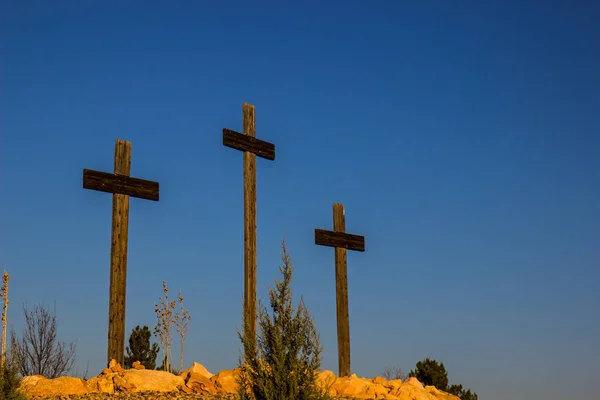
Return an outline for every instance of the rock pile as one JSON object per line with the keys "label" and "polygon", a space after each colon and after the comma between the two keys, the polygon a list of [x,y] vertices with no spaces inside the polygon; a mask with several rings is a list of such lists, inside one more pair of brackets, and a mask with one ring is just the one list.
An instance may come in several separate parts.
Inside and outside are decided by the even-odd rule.
{"label": "rock pile", "polygon": [[[54,379],[47,379],[39,375],[24,377],[19,390],[31,396],[62,396],[75,395],[140,393],[144,392],[204,395],[231,395],[237,391],[236,375],[239,369],[221,371],[214,375],[197,362],[178,376],[165,371],[147,370],[138,362],[134,363],[132,369],[124,369],[113,359],[108,366],[99,375],[88,380],[64,376]],[[323,371],[318,374],[318,382],[329,390],[331,396],[339,398],[368,399],[427,400],[460,400],[459,398],[429,386],[424,387],[416,378],[410,378],[404,382],[400,380],[389,380],[379,377],[372,379],[354,376],[339,378],[331,371]]]}

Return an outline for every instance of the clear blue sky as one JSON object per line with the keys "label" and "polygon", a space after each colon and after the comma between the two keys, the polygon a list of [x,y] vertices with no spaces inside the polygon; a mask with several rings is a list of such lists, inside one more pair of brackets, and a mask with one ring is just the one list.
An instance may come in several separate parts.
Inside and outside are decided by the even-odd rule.
{"label": "clear blue sky", "polygon": [[166,280],[173,294],[181,288],[192,316],[184,364],[199,361],[212,371],[236,367],[240,346],[235,329],[240,326],[243,281],[243,221],[242,154],[221,144],[221,128],[241,129],[241,105],[246,101],[256,105],[258,137],[276,144],[276,161],[258,160],[258,292],[263,299],[278,273],[280,242],[285,235],[296,269],[293,289],[297,300],[302,293],[315,319],[325,349],[323,367],[337,372],[334,265],[333,249],[314,245],[314,228],[332,229],[332,202],[345,203],[348,232],[365,235],[367,252],[347,255],[353,373],[374,377],[388,365],[408,370],[427,356],[446,363],[451,381],[473,388],[484,400],[592,399],[597,390],[600,326],[600,160],[600,7],[592,2],[524,1],[433,1],[207,2],[3,1],[1,9],[0,267],[11,272],[9,322],[19,333],[23,323],[22,304],[56,303],[61,340],[78,340],[78,369],[98,374],[106,358],[111,208],[111,195],[82,189],[82,168],[112,171],[115,138],[132,141],[132,175],[161,182],[160,202],[131,199],[127,302],[127,336],[136,324],[155,326],[154,304],[161,295],[161,280]]}

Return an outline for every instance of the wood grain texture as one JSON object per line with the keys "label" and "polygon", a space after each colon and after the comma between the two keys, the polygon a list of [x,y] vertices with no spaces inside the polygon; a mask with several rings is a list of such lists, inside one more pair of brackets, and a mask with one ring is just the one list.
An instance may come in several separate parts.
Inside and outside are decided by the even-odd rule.
{"label": "wood grain texture", "polygon": [[114,193],[155,201],[159,201],[159,183],[157,182],[130,177],[122,174],[114,174],[93,170],[83,169],[83,188],[100,191],[116,194]]}
{"label": "wood grain texture", "polygon": [[336,232],[319,229],[315,229],[315,244],[320,245],[334,247],[344,248],[348,250],[365,252],[365,241],[363,236],[356,235],[340,232]]}
{"label": "wood grain texture", "polygon": [[[350,342],[349,319],[347,272],[346,247],[335,247],[335,254],[336,295],[336,308],[338,341],[338,357],[339,377],[345,377],[350,376],[351,371],[350,364]],[[344,208],[342,204],[334,203],[333,208],[333,223],[335,232],[345,233],[345,223]]]}
{"label": "wood grain texture", "polygon": [[270,160],[275,160],[275,145],[246,134],[242,134],[226,128],[223,128],[223,145],[239,150],[252,153],[260,157]]}
{"label": "wood grain texture", "polygon": [[256,156],[271,160],[275,160],[275,148],[274,144],[260,140],[256,138],[256,128],[255,107],[248,103],[243,103],[242,110],[242,117],[243,133],[236,132],[229,129],[223,129],[223,145],[239,150],[243,152],[244,200],[244,327],[247,343],[251,343],[256,347],[256,317],[257,313],[256,292],[257,261],[256,249],[257,245],[256,222]]}
{"label": "wood grain texture", "polygon": [[[127,265],[128,237],[129,196],[121,193],[113,193],[112,218],[111,251],[111,263],[109,305],[109,312],[108,363],[112,359],[123,365],[124,359],[125,331],[126,289]],[[117,140],[115,145],[114,172],[120,176],[129,176],[131,164],[131,143],[121,140]]]}
{"label": "wood grain texture", "polygon": [[340,377],[346,377],[351,375],[350,347],[349,311],[348,300],[347,265],[346,250],[365,251],[364,236],[347,234],[345,224],[345,214],[343,204],[337,203],[333,203],[333,219],[334,231],[330,231],[319,229],[315,229],[315,244],[320,245],[335,247],[335,268],[336,290],[336,310],[338,345],[338,365]]}
{"label": "wood grain texture", "polygon": [[125,335],[126,288],[127,274],[128,232],[129,200],[130,196],[157,201],[159,200],[159,186],[158,182],[151,181],[130,177],[131,161],[131,142],[117,139],[115,144],[114,163],[114,174],[86,169],[83,170],[83,188],[113,193],[110,267],[108,336],[107,365],[113,358],[122,365],[124,361]]}
{"label": "wood grain texture", "polygon": [[[257,263],[256,248],[257,244],[256,233],[256,154],[249,152],[244,152],[243,156],[244,184],[244,281],[245,303],[244,301],[246,326],[248,329],[247,333],[248,342],[255,345],[256,341],[256,273]],[[256,136],[255,119],[255,107],[247,103],[243,103],[243,129],[246,136],[254,138]]]}

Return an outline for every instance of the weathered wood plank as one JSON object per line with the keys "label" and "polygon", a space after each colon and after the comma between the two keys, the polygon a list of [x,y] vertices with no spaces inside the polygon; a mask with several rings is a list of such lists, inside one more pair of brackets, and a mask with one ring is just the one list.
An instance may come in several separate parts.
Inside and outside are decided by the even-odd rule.
{"label": "weathered wood plank", "polygon": [[351,376],[350,347],[349,313],[348,300],[347,267],[346,250],[365,251],[364,236],[354,235],[345,233],[345,216],[343,204],[337,203],[333,203],[333,219],[334,231],[330,231],[319,229],[315,229],[315,244],[320,245],[335,247],[335,266],[336,288],[336,307],[338,350],[338,358],[339,376],[344,377]]}
{"label": "weathered wood plank", "polygon": [[[257,244],[256,231],[256,154],[253,152],[244,152],[243,159],[244,183],[244,266],[245,316],[248,342],[255,346],[256,340],[256,319],[257,261],[256,248]],[[244,138],[249,138],[254,139],[256,135],[255,118],[255,107],[247,103],[243,103],[243,124]]]}
{"label": "weathered wood plank", "polygon": [[239,150],[252,153],[260,157],[270,160],[275,160],[275,145],[271,143],[258,139],[255,137],[247,134],[242,134],[229,129],[223,128],[223,145]]}
{"label": "weathered wood plank", "polygon": [[[342,377],[350,376],[351,372],[350,353],[349,308],[348,301],[347,267],[346,248],[337,246],[335,249],[335,264],[336,286],[336,311],[338,342],[338,359],[339,375]],[[345,233],[345,222],[344,209],[342,204],[335,203],[333,206],[333,219],[334,231],[337,233]]]}
{"label": "weathered wood plank", "polygon": [[[129,202],[129,195],[118,193],[113,194],[112,228],[111,239],[111,261],[109,307],[109,334],[108,363],[112,358],[122,365],[124,361],[125,339],[126,284],[127,272],[128,232]],[[131,143],[123,140],[117,140],[115,145],[114,172],[118,176],[126,177],[130,174],[131,158]]]}
{"label": "weathered wood plank", "polygon": [[[244,333],[247,344],[256,347],[256,323],[257,309],[256,296],[257,262],[256,203],[256,156],[271,160],[275,160],[275,144],[256,139],[256,130],[255,107],[248,103],[243,103],[242,115],[243,121],[243,134],[229,129],[223,129],[223,145],[243,151],[244,201]],[[246,347],[245,351],[252,350]]]}
{"label": "weathered wood plank", "polygon": [[130,196],[157,201],[159,200],[159,184],[156,182],[130,177],[131,159],[131,142],[117,139],[115,144],[114,163],[114,174],[86,169],[83,170],[83,185],[85,189],[97,190],[113,194],[111,243],[108,333],[107,365],[113,358],[122,365],[124,361],[127,264],[129,201]]}
{"label": "weathered wood plank", "polygon": [[110,193],[119,194],[155,201],[159,201],[159,183],[157,182],[130,177],[122,174],[114,174],[93,170],[83,169],[83,187],[87,189],[96,190]]}
{"label": "weathered wood plank", "polygon": [[344,248],[350,250],[365,252],[365,241],[364,236],[355,235],[342,232],[336,232],[319,229],[315,229],[315,244],[319,245]]}

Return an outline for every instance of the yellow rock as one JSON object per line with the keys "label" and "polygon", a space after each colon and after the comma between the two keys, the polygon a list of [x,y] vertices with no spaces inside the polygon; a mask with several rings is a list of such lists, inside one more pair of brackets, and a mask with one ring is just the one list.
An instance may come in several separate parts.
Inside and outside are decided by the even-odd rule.
{"label": "yellow rock", "polygon": [[38,395],[42,396],[51,395],[80,395],[90,393],[90,390],[84,381],[79,378],[67,377],[65,376],[54,379],[47,379],[39,375],[26,377],[21,381],[20,389],[30,395]]}
{"label": "yellow rock", "polygon": [[141,370],[146,369],[144,365],[142,365],[140,361],[135,361],[134,363],[133,361],[132,367],[135,369]]}
{"label": "yellow rock", "polygon": [[178,392],[184,385],[184,378],[177,376],[165,371],[149,370],[136,370],[130,369],[114,378],[115,385],[122,391],[133,392],[151,391],[164,392]]}
{"label": "yellow rock", "polygon": [[372,379],[373,383],[382,385],[386,386],[384,385],[388,382],[385,378],[381,377],[376,377]]}
{"label": "yellow rock", "polygon": [[194,362],[190,368],[181,372],[180,376],[187,380],[188,373],[194,373],[202,375],[208,378],[210,378],[215,375],[211,373],[201,364],[196,362]]}
{"label": "yellow rock", "polygon": [[124,371],[124,370],[122,367],[116,360],[112,359],[109,364],[109,369],[113,372],[118,373]]}
{"label": "yellow rock", "polygon": [[211,381],[213,381],[217,390],[217,393],[233,393],[237,392],[238,386],[236,379],[238,372],[238,368],[233,370],[224,370],[211,377]]}
{"label": "yellow rock", "polygon": [[[194,363],[178,376],[165,371],[140,369],[141,364],[136,362],[133,369],[125,370],[113,359],[107,368],[103,369],[99,375],[86,381],[78,378],[64,377],[49,380],[40,375],[24,377],[21,382],[20,390],[30,395],[46,396],[61,395],[81,395],[89,393],[144,392],[149,391],[171,393],[208,394],[221,394],[236,393],[238,386],[236,379],[239,369],[223,370],[216,374],[210,373],[202,364]],[[372,379],[357,377],[355,373],[349,377],[338,378],[332,371],[321,371],[316,374],[317,384],[328,390],[330,395],[351,397],[359,399],[416,400],[460,400],[459,398],[439,390],[431,386],[424,387],[416,378],[410,378],[403,382],[398,379],[388,381],[380,376]]]}
{"label": "yellow rock", "polygon": [[187,377],[185,384],[185,387],[191,390],[191,393],[202,394],[216,394],[217,390],[214,382],[208,377],[200,373],[190,372]]}

